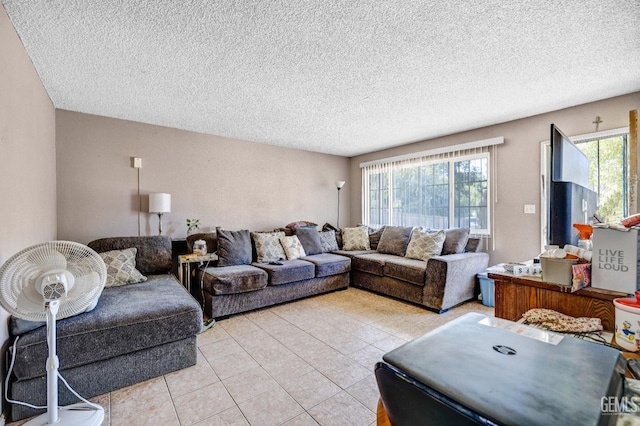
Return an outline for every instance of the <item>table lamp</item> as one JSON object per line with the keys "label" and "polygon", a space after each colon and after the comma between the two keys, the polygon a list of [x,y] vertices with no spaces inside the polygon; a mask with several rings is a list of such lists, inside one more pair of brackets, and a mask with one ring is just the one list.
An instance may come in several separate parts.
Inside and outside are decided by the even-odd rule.
{"label": "table lamp", "polygon": [[149,195],[149,213],[157,213],[159,218],[159,234],[157,235],[162,235],[162,215],[171,211],[171,195],[167,193],[153,193]]}

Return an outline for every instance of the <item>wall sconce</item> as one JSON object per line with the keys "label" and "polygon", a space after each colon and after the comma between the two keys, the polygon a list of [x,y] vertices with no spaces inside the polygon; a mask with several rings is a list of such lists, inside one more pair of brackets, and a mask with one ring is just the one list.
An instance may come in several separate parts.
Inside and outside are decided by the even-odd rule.
{"label": "wall sconce", "polygon": [[157,213],[159,218],[159,234],[157,235],[162,235],[162,214],[171,212],[171,195],[167,193],[153,193],[149,195],[149,213]]}
{"label": "wall sconce", "polygon": [[337,228],[340,229],[339,223],[340,205],[340,191],[344,185],[345,183],[345,181],[336,181],[336,185],[338,192],[337,214]]}

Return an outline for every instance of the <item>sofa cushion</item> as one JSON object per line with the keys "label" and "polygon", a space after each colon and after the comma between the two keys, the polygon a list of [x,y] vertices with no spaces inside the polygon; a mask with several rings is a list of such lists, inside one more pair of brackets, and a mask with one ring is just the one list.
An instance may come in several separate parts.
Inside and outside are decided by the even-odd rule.
{"label": "sofa cushion", "polygon": [[343,244],[342,249],[347,251],[354,250],[370,250],[370,245],[367,227],[361,226],[353,228],[342,228],[342,238]]}
{"label": "sofa cushion", "polygon": [[393,259],[389,259],[385,261],[383,269],[384,275],[414,284],[423,286],[425,283],[425,274],[427,263],[426,261],[411,259],[404,257],[396,257]]}
{"label": "sofa cushion", "polygon": [[420,260],[426,261],[431,257],[440,255],[445,239],[445,231],[441,230],[433,232],[425,232],[418,230],[414,230],[406,251],[405,257]]}
{"label": "sofa cushion", "polygon": [[136,268],[144,275],[148,275],[169,273],[172,268],[172,241],[170,237],[165,235],[160,236],[120,237],[112,237],[99,239],[89,242],[87,245],[98,253],[114,250],[120,250],[133,247],[137,248],[136,261]]}
{"label": "sofa cushion", "polygon": [[300,241],[297,236],[293,235],[294,236],[285,236],[280,238],[280,241],[286,255],[287,260],[293,260],[305,256],[306,254],[302,245]]}
{"label": "sofa cushion", "polygon": [[231,231],[225,230],[218,227],[216,230],[218,242],[218,257],[217,266],[221,267],[239,265],[249,265],[252,261],[252,248],[249,230]]}
{"label": "sofa cushion", "polygon": [[[150,275],[148,281],[119,287],[105,288],[94,310],[57,321],[57,352],[63,376],[65,370],[172,342],[176,342],[198,333],[202,326],[202,312],[198,303],[172,275]],[[47,354],[46,327],[40,327],[21,336],[17,345],[14,373],[17,381],[44,376]]]}
{"label": "sofa cushion", "polygon": [[285,236],[285,232],[272,232],[268,233],[252,233],[250,234],[254,242],[256,253],[256,262],[267,262],[278,261],[282,259],[286,259],[286,255],[279,239]]}
{"label": "sofa cushion", "polygon": [[468,228],[454,228],[446,231],[446,236],[441,255],[445,255],[459,253],[463,253],[469,237],[470,229]]}
{"label": "sofa cushion", "polygon": [[332,252],[334,253],[332,254],[337,254],[339,255],[348,257],[352,259],[358,255],[367,254],[378,253],[374,250],[354,250],[350,251],[344,250],[337,250]]}
{"label": "sofa cushion", "polygon": [[363,254],[352,257],[352,268],[358,271],[365,272],[380,276],[384,276],[384,265],[386,261],[395,259],[398,257],[394,255],[372,252],[374,253]]}
{"label": "sofa cushion", "polygon": [[281,261],[282,265],[274,265],[267,263],[254,263],[252,265],[257,267],[266,271],[269,277],[268,282],[270,286],[283,284],[314,278],[315,274],[315,266],[311,263],[298,259],[293,260],[287,260]]}
{"label": "sofa cushion", "polygon": [[329,253],[324,253],[305,257],[302,259],[315,265],[315,277],[323,277],[345,273],[350,271],[351,265],[351,260],[346,257]]}
{"label": "sofa cushion", "polygon": [[388,254],[393,254],[399,256],[404,256],[413,229],[412,227],[390,226],[386,226],[383,232],[377,247],[377,252]]}
{"label": "sofa cushion", "polygon": [[99,253],[106,266],[107,274],[105,287],[112,287],[141,282],[146,281],[147,277],[142,275],[136,268],[136,260],[137,249],[134,247],[121,250],[115,250]]}
{"label": "sofa cushion", "polygon": [[319,231],[314,227],[298,227],[294,229],[294,233],[298,238],[304,249],[306,256],[311,255],[318,254],[323,252],[322,244]]}
{"label": "sofa cushion", "polygon": [[249,265],[235,265],[224,267],[210,267],[199,273],[204,275],[202,281],[204,290],[214,295],[234,294],[253,291],[261,289],[267,286],[268,278],[267,272],[262,269]]}
{"label": "sofa cushion", "polygon": [[330,252],[335,251],[339,249],[336,237],[336,234],[334,230],[329,230],[320,232],[320,236],[322,248],[323,252]]}

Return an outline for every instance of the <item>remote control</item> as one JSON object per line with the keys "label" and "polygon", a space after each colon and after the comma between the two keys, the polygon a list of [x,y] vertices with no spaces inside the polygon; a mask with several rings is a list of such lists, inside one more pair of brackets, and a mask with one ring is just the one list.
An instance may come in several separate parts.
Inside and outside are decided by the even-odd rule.
{"label": "remote control", "polygon": [[636,379],[640,379],[640,359],[634,358],[632,358],[627,360],[627,367],[634,377]]}

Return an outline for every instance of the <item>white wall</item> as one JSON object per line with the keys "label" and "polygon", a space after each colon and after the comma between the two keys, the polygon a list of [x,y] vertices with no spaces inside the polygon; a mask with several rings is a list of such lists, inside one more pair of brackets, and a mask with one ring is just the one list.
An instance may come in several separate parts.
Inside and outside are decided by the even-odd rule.
{"label": "white wall", "polygon": [[[172,212],[163,216],[164,233],[174,238],[186,237],[186,218],[199,218],[202,231],[220,226],[230,229],[271,230],[298,220],[309,220],[321,225],[327,222],[336,224],[337,198],[336,180],[348,180],[349,158],[284,148],[128,121],[61,110],[56,111],[58,216],[58,232],[60,238],[86,243],[96,238],[138,234],[137,170],[131,167],[131,157],[141,157],[140,186],[142,196],[141,235],[157,235],[158,216],[148,214],[148,193],[164,192],[172,194]],[[341,217],[344,222],[349,216],[349,190],[342,189]]]}
{"label": "white wall", "polygon": [[[494,206],[495,226],[492,235],[495,241],[495,251],[489,243],[492,264],[510,261],[520,261],[533,258],[540,253],[540,142],[549,139],[551,123],[555,123],[568,136],[595,132],[593,121],[597,115],[603,120],[600,130],[629,126],[629,111],[640,108],[640,92],[613,98],[470,131],[359,156],[352,158],[350,174],[351,204],[351,223],[361,222],[361,176],[360,163],[400,155],[423,151],[434,148],[464,143],[501,136],[505,137],[505,143],[498,148],[497,163],[497,202]],[[536,214],[524,214],[524,204],[536,204]]]}
{"label": "white wall", "polygon": [[[3,7],[0,3],[0,265],[17,252],[31,245],[56,239],[56,197],[55,110]],[[0,308],[0,343],[4,354],[8,344],[7,312]],[[0,393],[3,387],[0,383]]]}

